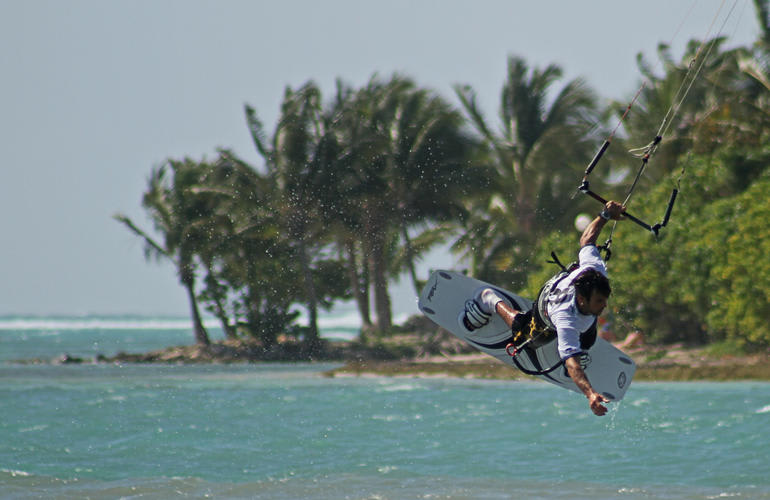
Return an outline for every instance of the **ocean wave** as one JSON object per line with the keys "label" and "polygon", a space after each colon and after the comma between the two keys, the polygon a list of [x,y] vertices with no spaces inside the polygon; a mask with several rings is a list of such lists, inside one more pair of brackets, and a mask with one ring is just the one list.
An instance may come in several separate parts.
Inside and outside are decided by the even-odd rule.
{"label": "ocean wave", "polygon": [[[191,330],[191,321],[187,318],[131,318],[85,317],[81,318],[53,317],[18,317],[16,318],[0,318],[0,331],[38,331],[43,332],[81,330]],[[216,328],[220,324],[215,320],[207,320],[203,322],[207,328]]]}
{"label": "ocean wave", "polygon": [[[61,332],[78,331],[158,331],[189,331],[193,328],[190,318],[182,317],[105,316],[104,316],[95,315],[91,316],[10,316],[0,317],[0,332],[31,332],[55,335]],[[358,336],[362,323],[357,310],[346,309],[329,312],[320,312],[318,325],[323,337],[349,340]],[[204,318],[204,325],[211,330],[221,329],[221,323],[216,318]],[[301,310],[297,323],[303,326],[308,326],[308,316]],[[401,314],[394,317],[394,323],[399,324],[408,318],[408,314]]]}

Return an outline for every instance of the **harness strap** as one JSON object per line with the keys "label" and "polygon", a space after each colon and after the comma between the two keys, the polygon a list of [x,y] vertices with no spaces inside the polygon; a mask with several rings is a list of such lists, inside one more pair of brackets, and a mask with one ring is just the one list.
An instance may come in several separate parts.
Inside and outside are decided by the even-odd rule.
{"label": "harness strap", "polygon": [[537,317],[542,323],[546,330],[555,330],[554,326],[547,314],[547,307],[546,302],[548,297],[565,278],[569,276],[569,270],[562,265],[563,271],[550,279],[541,289],[535,301],[533,311],[533,318]]}
{"label": "harness strap", "polygon": [[511,356],[513,362],[519,370],[528,375],[545,375],[557,369],[565,363],[562,359],[549,368],[541,369],[535,359],[531,360],[538,369],[532,370],[524,367],[518,359],[518,355],[526,349],[531,344],[550,332],[549,330],[544,328],[537,319],[534,313],[529,324],[528,339],[521,343],[518,341],[525,335],[523,331],[516,332],[512,341],[506,347],[507,354]]}
{"label": "harness strap", "polygon": [[567,268],[562,264],[554,250],[551,253],[552,260],[547,261],[548,263],[552,263],[558,265],[562,270],[566,272]]}
{"label": "harness strap", "polygon": [[530,370],[522,366],[516,356],[512,356],[512,359],[517,368],[524,373],[530,375],[544,375],[548,374],[562,366],[564,363],[563,359],[552,366],[546,369],[534,370]]}

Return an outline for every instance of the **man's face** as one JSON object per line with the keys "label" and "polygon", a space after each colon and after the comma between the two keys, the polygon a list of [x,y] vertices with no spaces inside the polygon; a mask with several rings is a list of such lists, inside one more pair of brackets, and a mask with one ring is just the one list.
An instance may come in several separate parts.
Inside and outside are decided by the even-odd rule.
{"label": "man's face", "polygon": [[578,294],[578,298],[577,303],[579,311],[583,314],[589,315],[600,316],[607,305],[608,300],[608,296],[594,290],[591,295],[590,299],[586,299],[582,296]]}

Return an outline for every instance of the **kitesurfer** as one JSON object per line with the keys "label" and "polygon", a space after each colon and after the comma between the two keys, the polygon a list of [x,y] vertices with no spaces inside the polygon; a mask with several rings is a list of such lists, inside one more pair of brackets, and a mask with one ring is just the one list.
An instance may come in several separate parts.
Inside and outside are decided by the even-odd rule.
{"label": "kitesurfer", "polygon": [[474,299],[468,301],[459,319],[465,329],[472,331],[487,324],[494,313],[498,314],[511,329],[514,336],[528,328],[531,322],[546,333],[556,334],[559,356],[563,361],[571,378],[588,399],[590,408],[598,417],[607,413],[607,407],[603,405],[610,400],[593,389],[580,361],[596,339],[596,320],[605,308],[611,291],[607,270],[596,243],[601,230],[609,220],[622,220],[625,207],[616,201],[608,201],[597,217],[585,228],[580,239],[579,261],[574,269],[568,269],[548,281],[541,291],[531,311],[518,311],[492,288],[480,288],[474,295]]}

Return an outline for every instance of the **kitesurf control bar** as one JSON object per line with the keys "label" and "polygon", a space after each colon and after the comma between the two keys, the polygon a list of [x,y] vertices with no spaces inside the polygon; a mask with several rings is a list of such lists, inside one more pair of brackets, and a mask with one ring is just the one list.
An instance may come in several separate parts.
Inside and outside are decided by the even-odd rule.
{"label": "kitesurf control bar", "polygon": [[[613,131],[609,138],[605,140],[599,150],[586,168],[582,182],[578,190],[590,196],[603,204],[607,204],[607,200],[590,190],[589,185],[588,178],[591,173],[608,148],[615,131]],[[678,194],[678,189],[674,188],[667,206],[663,220],[655,225],[651,225],[632,215],[625,211],[622,213],[625,217],[651,232],[657,237],[661,228],[667,225],[671,215],[676,198]],[[639,150],[645,153],[641,156],[642,164],[630,189],[629,196],[634,189],[650,158],[662,140],[662,136],[658,134],[649,145]],[[621,119],[621,122],[628,112],[630,105]]]}
{"label": "kitesurf control bar", "polygon": [[[649,231],[658,236],[659,231],[662,227],[666,226],[670,218],[676,198],[678,194],[678,190],[674,189],[672,193],[662,222],[651,226],[651,225],[636,217],[629,213],[624,211],[623,214],[628,219]],[[606,205],[608,201],[594,192],[590,190],[588,181],[584,179],[579,188],[580,191],[589,196]]]}
{"label": "kitesurf control bar", "polygon": [[[608,203],[608,201],[599,195],[594,192],[590,190],[588,181],[584,180],[580,185],[579,190],[585,194],[604,204]],[[647,230],[654,232],[653,227],[648,224],[640,219],[624,211],[623,215],[630,220],[636,223]]]}

